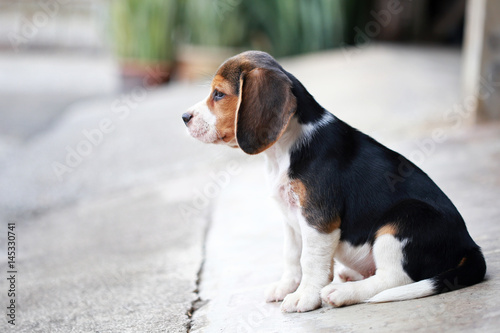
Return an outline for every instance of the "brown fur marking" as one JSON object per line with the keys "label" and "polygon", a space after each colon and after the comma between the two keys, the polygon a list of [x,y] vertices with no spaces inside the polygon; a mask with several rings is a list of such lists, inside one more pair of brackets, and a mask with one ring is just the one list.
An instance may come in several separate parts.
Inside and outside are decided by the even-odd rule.
{"label": "brown fur marking", "polygon": [[397,232],[398,231],[396,225],[392,224],[387,224],[378,229],[378,230],[376,234],[376,238],[377,238],[383,235],[389,234],[394,236]]}
{"label": "brown fur marking", "polygon": [[337,216],[326,226],[319,231],[321,231],[328,234],[340,228],[341,224],[341,220],[340,217]]}
{"label": "brown fur marking", "polygon": [[318,213],[317,209],[311,209],[312,203],[308,201],[307,189],[306,185],[299,179],[295,179],[290,182],[292,192],[297,196],[299,200],[299,204],[302,209],[304,216],[309,224],[317,230],[323,233],[328,234],[340,228],[341,223],[341,219],[337,216],[327,222],[324,220],[328,219]]}
{"label": "brown fur marking", "polygon": [[[235,92],[236,90],[231,83],[220,75],[216,75],[212,82],[212,91],[207,101],[208,106],[217,119],[216,123],[216,127],[220,137],[225,142],[229,142],[235,139],[235,121],[238,102],[238,97]],[[227,95],[222,99],[216,102],[213,99],[213,92],[215,89]]]}
{"label": "brown fur marking", "polygon": [[306,195],[307,195],[305,186],[303,182],[297,179],[295,179],[290,182],[292,192],[298,197],[299,201],[300,207],[303,207],[306,203]]}
{"label": "brown fur marking", "polygon": [[463,266],[467,259],[466,257],[463,257],[460,262],[458,266],[459,267]]}

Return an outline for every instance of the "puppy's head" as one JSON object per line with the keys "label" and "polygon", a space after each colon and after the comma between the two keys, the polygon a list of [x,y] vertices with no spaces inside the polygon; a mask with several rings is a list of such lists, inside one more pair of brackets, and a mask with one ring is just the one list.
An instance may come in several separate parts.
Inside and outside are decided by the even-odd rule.
{"label": "puppy's head", "polygon": [[235,147],[239,147],[248,154],[258,154],[271,146],[279,139],[286,129],[289,122],[296,110],[296,99],[292,92],[292,83],[280,65],[267,53],[255,51],[248,51],[235,56],[225,61],[220,67],[214,77],[208,97],[191,107],[182,117],[191,135],[203,142],[210,143],[220,143]]}

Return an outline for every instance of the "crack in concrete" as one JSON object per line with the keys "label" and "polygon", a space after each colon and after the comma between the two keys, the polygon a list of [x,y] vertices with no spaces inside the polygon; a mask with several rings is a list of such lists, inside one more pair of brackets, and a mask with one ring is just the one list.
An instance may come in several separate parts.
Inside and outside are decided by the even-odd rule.
{"label": "crack in concrete", "polygon": [[212,221],[212,207],[210,206],[207,213],[206,218],[206,224],[204,230],[202,242],[202,258],[199,269],[197,273],[196,286],[193,292],[197,297],[191,302],[191,307],[187,310],[186,314],[189,320],[186,326],[187,333],[190,333],[194,323],[193,316],[196,311],[207,303],[208,303],[208,300],[202,300],[199,294],[200,292],[200,287],[205,264],[206,258],[206,249],[208,234],[209,233]]}

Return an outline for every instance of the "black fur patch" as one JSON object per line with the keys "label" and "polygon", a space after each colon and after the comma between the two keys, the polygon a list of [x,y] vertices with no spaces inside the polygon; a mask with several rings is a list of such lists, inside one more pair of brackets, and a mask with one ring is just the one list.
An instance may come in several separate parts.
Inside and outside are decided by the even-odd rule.
{"label": "black fur patch", "polygon": [[[484,277],[486,267],[479,248],[469,235],[462,217],[449,199],[441,190],[421,169],[401,155],[389,149],[338,119],[318,128],[306,143],[292,149],[289,177],[303,182],[308,188],[308,211],[304,212],[310,224],[320,230],[336,216],[340,217],[341,240],[356,246],[374,242],[377,230],[390,222],[397,227],[396,238],[409,240],[403,249],[405,260],[403,266],[408,275],[415,281],[438,276],[453,269],[459,276],[451,274],[448,280],[455,276],[459,284],[469,285],[480,282]],[[296,115],[300,123],[315,123],[326,112],[293,76],[288,74],[294,84],[293,90],[298,104]],[[467,258],[462,268],[456,269],[463,258]],[[442,287],[444,278],[435,283]]]}

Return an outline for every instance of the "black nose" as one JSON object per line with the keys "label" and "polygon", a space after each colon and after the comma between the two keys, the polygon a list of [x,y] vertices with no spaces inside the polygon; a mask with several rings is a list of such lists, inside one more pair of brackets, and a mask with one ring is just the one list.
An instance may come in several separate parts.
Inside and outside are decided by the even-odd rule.
{"label": "black nose", "polygon": [[183,115],[182,113],[182,119],[186,125],[187,125],[192,118],[193,117],[192,115],[188,113],[184,113]]}

